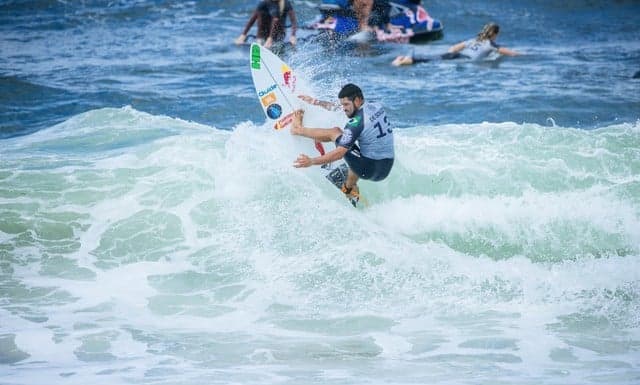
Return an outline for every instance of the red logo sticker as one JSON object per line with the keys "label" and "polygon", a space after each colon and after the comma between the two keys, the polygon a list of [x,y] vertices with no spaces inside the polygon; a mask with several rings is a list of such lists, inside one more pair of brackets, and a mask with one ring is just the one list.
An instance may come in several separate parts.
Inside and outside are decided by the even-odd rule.
{"label": "red logo sticker", "polygon": [[276,122],[274,126],[274,129],[279,130],[289,125],[293,120],[294,116],[294,112],[291,112]]}

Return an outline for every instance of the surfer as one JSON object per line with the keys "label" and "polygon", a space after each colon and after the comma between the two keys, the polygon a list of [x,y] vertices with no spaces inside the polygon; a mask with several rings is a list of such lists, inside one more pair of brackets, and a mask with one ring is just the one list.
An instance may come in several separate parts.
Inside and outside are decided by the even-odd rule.
{"label": "surfer", "polygon": [[387,0],[351,0],[352,8],[358,20],[359,28],[360,31],[371,31],[372,26],[374,30],[378,29],[381,25],[388,30],[390,29],[390,16],[391,6]]}
{"label": "surfer", "polygon": [[243,44],[246,40],[247,34],[257,20],[258,23],[257,28],[258,30],[256,38],[258,44],[264,44],[265,48],[270,48],[274,42],[280,42],[284,40],[286,33],[285,27],[287,15],[291,21],[291,31],[289,40],[292,45],[296,44],[297,19],[294,9],[289,0],[263,0],[258,4],[243,31],[235,40],[235,44]]}
{"label": "surfer", "polygon": [[[323,165],[344,158],[349,168],[346,180],[341,190],[349,198],[359,198],[359,190],[357,183],[359,178],[372,181],[380,181],[387,177],[394,163],[394,143],[392,127],[382,106],[377,103],[365,102],[363,94],[360,88],[353,84],[347,84],[340,91],[338,96],[342,109],[349,119],[343,130],[338,127],[328,128],[312,128],[304,127],[303,122],[304,110],[295,111],[291,134],[311,138],[319,142],[333,142],[337,145],[335,149],[320,156],[312,158],[305,154],[300,154],[294,163],[294,167],[308,167],[314,165]],[[326,109],[333,109],[334,103],[319,101],[307,96],[299,96],[305,101],[312,104],[321,106]]]}
{"label": "surfer", "polygon": [[430,56],[418,56],[414,55],[408,56],[398,56],[393,60],[392,65],[396,66],[407,65],[423,62],[431,61],[435,58],[439,58],[445,60],[464,58],[474,60],[482,59],[496,52],[502,55],[511,56],[515,56],[520,55],[520,53],[497,44],[496,39],[500,30],[499,25],[492,23],[487,23],[476,37],[459,43],[449,48],[448,52],[438,57]]}

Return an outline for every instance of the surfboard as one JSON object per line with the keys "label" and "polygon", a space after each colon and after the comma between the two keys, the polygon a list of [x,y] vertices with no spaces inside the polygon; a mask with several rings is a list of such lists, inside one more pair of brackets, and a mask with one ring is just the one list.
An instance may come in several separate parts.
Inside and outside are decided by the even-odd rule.
{"label": "surfboard", "polygon": [[[308,127],[342,127],[347,123],[347,118],[342,111],[330,111],[304,101],[299,96],[304,95],[314,97],[312,90],[308,82],[293,71],[293,69],[274,53],[258,44],[253,43],[250,48],[250,67],[255,90],[261,107],[266,117],[269,126],[285,135],[291,135],[288,129],[293,121],[294,111],[300,108],[304,109],[304,124]],[[325,165],[320,168],[325,178],[340,190],[346,178],[348,167],[343,161]],[[301,151],[310,155],[316,153],[325,154],[324,146],[308,138],[296,137]],[[359,200],[350,196],[349,201],[355,208]]]}

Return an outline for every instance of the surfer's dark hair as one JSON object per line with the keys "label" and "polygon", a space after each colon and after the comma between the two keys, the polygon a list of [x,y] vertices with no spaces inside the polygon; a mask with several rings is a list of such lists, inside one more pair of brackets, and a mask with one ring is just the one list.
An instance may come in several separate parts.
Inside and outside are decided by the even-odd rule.
{"label": "surfer's dark hair", "polygon": [[350,99],[352,101],[357,97],[358,97],[364,100],[363,94],[361,89],[357,86],[354,84],[349,83],[344,86],[343,86],[338,95],[339,100],[340,99],[345,98],[345,97]]}

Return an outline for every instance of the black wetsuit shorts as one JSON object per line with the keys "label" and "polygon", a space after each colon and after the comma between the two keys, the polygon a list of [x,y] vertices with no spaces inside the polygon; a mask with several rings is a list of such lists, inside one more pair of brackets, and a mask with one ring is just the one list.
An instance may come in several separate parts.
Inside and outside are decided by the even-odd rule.
{"label": "black wetsuit shorts", "polygon": [[365,157],[361,155],[358,147],[355,146],[345,154],[344,158],[350,169],[362,179],[373,181],[379,181],[385,179],[389,174],[394,162],[394,158],[388,159],[373,159]]}

